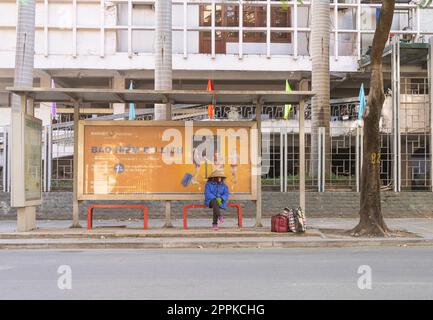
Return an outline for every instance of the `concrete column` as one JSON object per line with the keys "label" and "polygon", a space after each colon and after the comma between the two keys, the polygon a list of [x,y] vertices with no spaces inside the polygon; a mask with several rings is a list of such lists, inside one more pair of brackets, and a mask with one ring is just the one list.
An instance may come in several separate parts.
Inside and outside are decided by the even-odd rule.
{"label": "concrete column", "polygon": [[[112,80],[112,88],[118,90],[124,90],[125,88],[125,77],[122,75],[115,75]],[[121,114],[125,113],[126,105],[127,104],[121,103],[113,103],[112,106],[113,110],[113,114]]]}
{"label": "concrete column", "polygon": [[167,228],[172,228],[173,226],[171,220],[171,201],[165,201],[165,222],[164,227]]}
{"label": "concrete column", "polygon": [[17,208],[17,232],[23,232],[30,231],[36,229],[36,207],[32,206],[28,207]]}

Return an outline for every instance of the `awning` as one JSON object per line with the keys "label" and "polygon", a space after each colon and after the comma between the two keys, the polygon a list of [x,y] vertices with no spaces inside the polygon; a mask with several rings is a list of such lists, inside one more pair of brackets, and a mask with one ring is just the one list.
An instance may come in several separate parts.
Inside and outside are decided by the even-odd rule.
{"label": "awning", "polygon": [[160,103],[183,104],[200,104],[247,105],[260,103],[264,105],[273,105],[296,104],[303,100],[310,100],[314,93],[308,91],[293,91],[289,93],[282,91],[219,91],[209,92],[205,91],[177,90],[132,90],[94,89],[72,88],[41,88],[9,87],[6,89],[12,93],[22,96],[27,96],[34,99],[35,103],[44,102],[71,103],[77,101],[84,103],[147,103],[151,104]]}

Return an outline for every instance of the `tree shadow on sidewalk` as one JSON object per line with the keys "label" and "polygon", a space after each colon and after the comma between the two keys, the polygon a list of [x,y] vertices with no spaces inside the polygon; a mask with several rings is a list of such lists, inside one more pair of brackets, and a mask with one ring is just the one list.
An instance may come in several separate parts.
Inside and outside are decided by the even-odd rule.
{"label": "tree shadow on sidewalk", "polygon": [[372,239],[377,238],[377,239],[392,238],[424,238],[418,234],[404,230],[389,230],[388,235],[384,237],[374,236],[353,236],[353,230],[339,229],[325,228],[321,228],[318,230],[328,238],[368,238]]}

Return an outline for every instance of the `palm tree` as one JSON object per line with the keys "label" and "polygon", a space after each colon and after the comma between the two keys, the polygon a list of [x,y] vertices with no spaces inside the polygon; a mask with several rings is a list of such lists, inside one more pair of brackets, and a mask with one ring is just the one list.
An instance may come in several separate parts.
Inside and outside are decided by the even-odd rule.
{"label": "palm tree", "polygon": [[[35,34],[35,0],[20,0],[18,3],[18,19],[16,31],[16,45],[15,64],[14,87],[33,87],[34,52]],[[21,101],[19,96],[13,95],[12,100],[12,112],[21,112]]]}
{"label": "palm tree", "polygon": [[[330,77],[329,58],[330,26],[331,26],[329,0],[312,0],[311,40],[310,40],[312,63],[312,91],[316,94],[312,99],[312,118],[311,147],[311,156],[310,175],[316,178],[318,169],[318,127],[325,127],[325,139],[326,154],[330,154],[330,135],[329,131],[330,113]],[[325,165],[326,171],[330,170],[329,165]]]}
{"label": "palm tree", "polygon": [[[35,32],[35,0],[20,0],[18,3],[18,18],[16,32],[16,45],[15,64],[14,87],[33,87],[34,52]],[[36,228],[36,218],[35,207],[17,207],[17,231],[29,231]],[[12,141],[16,139],[14,137],[23,135],[23,130],[16,121],[16,115],[27,111],[22,109],[21,99],[18,95],[13,95],[12,100],[12,110],[13,116],[11,117],[12,137]],[[24,187],[25,183],[23,174],[16,176],[17,171],[23,168],[17,168],[17,162],[12,158],[12,199],[16,198],[16,193],[20,194]],[[12,157],[17,156],[22,156],[21,146],[12,142]]]}
{"label": "palm tree", "polygon": [[[172,0],[157,0],[155,3],[156,26],[155,35],[155,51],[154,55],[155,59],[155,90],[172,90]],[[155,109],[154,120],[171,120],[171,104],[155,104]]]}
{"label": "palm tree", "polygon": [[[155,35],[155,51],[154,55],[155,59],[155,90],[172,90],[172,0],[156,0],[155,3],[156,26]],[[171,104],[155,104],[154,120],[171,120]],[[166,201],[165,206],[166,216],[165,223],[165,227],[172,227],[171,218],[171,201]]]}

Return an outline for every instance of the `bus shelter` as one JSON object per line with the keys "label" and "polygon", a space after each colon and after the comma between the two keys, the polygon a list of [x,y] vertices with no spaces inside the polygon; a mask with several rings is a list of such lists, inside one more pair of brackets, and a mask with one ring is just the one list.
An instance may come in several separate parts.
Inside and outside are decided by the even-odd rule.
{"label": "bus shelter", "polygon": [[[242,179],[247,179],[243,186],[241,178],[231,200],[251,200],[256,202],[256,227],[262,226],[261,181],[261,120],[262,106],[291,104],[299,106],[299,205],[305,209],[305,148],[304,113],[305,101],[312,98],[313,93],[309,91],[216,91],[212,92],[202,91],[172,90],[167,91],[141,90],[88,89],[78,88],[20,88],[12,87],[7,89],[12,93],[21,97],[21,111],[12,113],[12,171],[11,206],[17,208],[17,231],[29,231],[36,227],[35,206],[42,204],[42,193],[41,122],[34,117],[34,103],[52,102],[72,104],[74,108],[74,145],[73,162],[74,166],[73,199],[73,227],[79,227],[79,202],[86,200],[159,200],[168,202],[172,200],[198,200],[203,198],[201,187],[192,185],[186,189],[166,190],[167,184],[161,183],[152,185],[152,190],[147,189],[151,184],[145,186],[113,184],[108,191],[106,186],[100,184],[98,176],[104,177],[102,171],[89,172],[89,168],[95,168],[94,155],[113,154],[112,148],[107,150],[98,143],[98,136],[105,137],[111,141],[120,136],[135,136],[130,132],[140,130],[134,134],[142,140],[160,130],[173,129],[186,133],[190,126],[212,133],[218,130],[231,129],[243,129],[256,132],[255,139],[250,139],[249,149],[256,151],[250,154],[255,158],[249,166],[238,168],[248,174],[240,174]],[[199,121],[195,122],[169,121],[144,121],[140,120],[128,121],[98,121],[90,120],[80,121],[80,110],[83,103],[135,103],[181,105],[256,105],[256,116],[250,121]],[[134,153],[153,154],[158,147],[141,145]],[[123,164],[115,162],[116,175],[123,172]],[[120,139],[117,151],[125,153],[124,145]],[[187,149],[183,155],[186,159],[192,153]],[[125,192],[118,192],[116,188],[127,188]],[[92,183],[87,183],[89,175],[93,177]],[[159,172],[165,174],[169,170],[165,168]],[[169,150],[175,154],[176,147]],[[160,180],[155,177],[152,181]]]}

